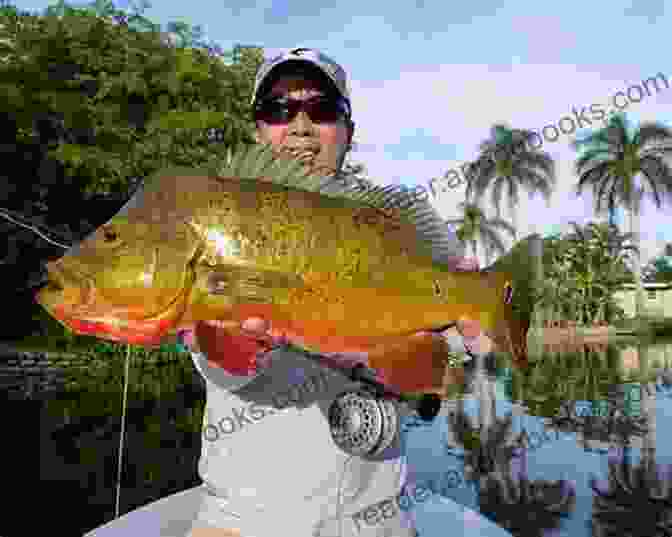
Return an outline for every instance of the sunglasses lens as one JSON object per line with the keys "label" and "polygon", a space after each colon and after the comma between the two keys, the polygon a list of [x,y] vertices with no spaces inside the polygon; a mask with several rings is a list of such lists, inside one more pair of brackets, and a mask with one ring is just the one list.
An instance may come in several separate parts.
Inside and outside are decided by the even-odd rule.
{"label": "sunglasses lens", "polygon": [[269,124],[285,124],[293,120],[298,113],[300,109],[304,110],[313,122],[320,123],[332,123],[336,122],[347,115],[347,107],[342,103],[335,100],[319,99],[321,100],[302,102],[298,101],[272,100],[262,102],[257,109],[256,114],[256,118]]}
{"label": "sunglasses lens", "polygon": [[290,114],[288,105],[279,101],[267,101],[261,103],[257,109],[256,114],[256,119],[263,121],[270,124],[285,123],[289,121]]}
{"label": "sunglasses lens", "polygon": [[342,110],[335,101],[318,101],[308,108],[307,107],[307,112],[312,121],[319,123],[333,123],[339,120],[343,115]]}

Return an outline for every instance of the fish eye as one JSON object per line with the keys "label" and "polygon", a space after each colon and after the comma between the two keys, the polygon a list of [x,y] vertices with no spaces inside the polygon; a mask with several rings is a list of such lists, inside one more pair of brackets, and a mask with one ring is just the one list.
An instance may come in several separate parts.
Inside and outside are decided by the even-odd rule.
{"label": "fish eye", "polygon": [[108,245],[113,245],[118,244],[121,238],[120,233],[112,226],[105,226],[102,230],[102,234],[104,243]]}
{"label": "fish eye", "polygon": [[511,304],[513,293],[513,287],[511,283],[510,282],[506,282],[505,287],[504,285],[505,293],[504,300],[505,304]]}

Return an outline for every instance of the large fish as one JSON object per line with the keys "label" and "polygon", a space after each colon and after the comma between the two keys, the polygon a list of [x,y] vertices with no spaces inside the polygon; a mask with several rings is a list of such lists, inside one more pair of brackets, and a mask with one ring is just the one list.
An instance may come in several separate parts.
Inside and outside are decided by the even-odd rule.
{"label": "large fish", "polygon": [[[524,349],[526,326],[511,315],[512,274],[497,264],[482,272],[451,272],[448,258],[455,253],[455,244],[445,225],[427,202],[419,200],[401,187],[355,187],[338,177],[320,178],[307,176],[300,163],[276,157],[267,146],[252,146],[213,170],[175,169],[148,177],[120,212],[58,260],[48,264],[49,284],[36,294],[36,300],[56,319],[73,332],[113,341],[152,346],[168,341],[178,330],[194,328],[201,320],[220,319],[229,338],[210,360],[224,364],[236,353],[256,353],[260,348],[242,345],[241,322],[254,316],[269,322],[274,333],[309,351],[323,353],[367,352],[373,357],[370,365],[388,373],[407,388],[427,388],[427,371],[435,369],[436,352],[429,352],[416,334],[430,334],[461,318],[476,320],[498,345],[513,353]],[[381,353],[380,348],[398,349]]]}

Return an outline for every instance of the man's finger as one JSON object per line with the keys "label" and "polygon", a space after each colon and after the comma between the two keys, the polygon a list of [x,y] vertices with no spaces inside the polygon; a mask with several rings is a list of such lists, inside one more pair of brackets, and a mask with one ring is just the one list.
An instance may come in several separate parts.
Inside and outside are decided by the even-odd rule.
{"label": "man's finger", "polygon": [[480,322],[476,320],[468,319],[464,318],[457,321],[457,329],[464,338],[474,338],[482,333]]}
{"label": "man's finger", "polygon": [[463,337],[465,347],[469,350],[470,353],[480,355],[487,354],[493,350],[493,341],[488,337],[484,333],[479,322],[475,320],[467,319],[460,319],[457,323],[457,329]]}

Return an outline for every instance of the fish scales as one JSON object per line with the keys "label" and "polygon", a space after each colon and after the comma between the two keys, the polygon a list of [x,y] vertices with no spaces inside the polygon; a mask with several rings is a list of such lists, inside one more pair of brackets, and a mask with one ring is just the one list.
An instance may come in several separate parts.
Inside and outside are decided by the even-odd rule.
{"label": "fish scales", "polygon": [[309,350],[337,352],[346,348],[368,348],[383,341],[437,328],[465,317],[480,321],[486,331],[522,341],[526,326],[512,318],[507,289],[513,278],[507,265],[499,263],[481,272],[450,272],[447,260],[459,254],[445,225],[428,203],[416,200],[399,187],[354,187],[341,177],[321,178],[306,176],[301,167],[274,157],[266,148],[252,148],[215,168],[163,170],[147,178],[125,206],[113,218],[47,268],[51,284],[35,297],[51,315],[75,332],[112,340],[154,346],[176,331],[210,318],[236,323],[250,316],[265,317]]}
{"label": "fish scales", "polygon": [[[390,212],[349,201],[267,183],[227,178],[202,177],[191,179],[189,183],[193,204],[204,209],[196,211],[192,224],[204,238],[205,246],[204,260],[218,272],[227,272],[233,267],[247,267],[252,274],[259,269],[269,274],[284,273],[294,275],[278,285],[280,278],[267,277],[248,281],[247,294],[241,286],[227,287],[235,299],[244,302],[252,298],[277,306],[276,314],[295,323],[303,319],[320,323],[323,331],[338,330],[348,336],[395,335],[445,324],[447,319],[466,312],[487,322],[488,312],[474,309],[467,298],[473,291],[482,290],[484,276],[442,271],[426,252],[418,247],[415,228]],[[210,295],[202,277],[197,290],[203,293],[201,304],[219,300],[219,295]],[[205,194],[199,202],[195,195],[199,189]],[[236,272],[238,279],[245,277],[245,272],[240,270]],[[499,277],[492,284],[502,283]]]}

